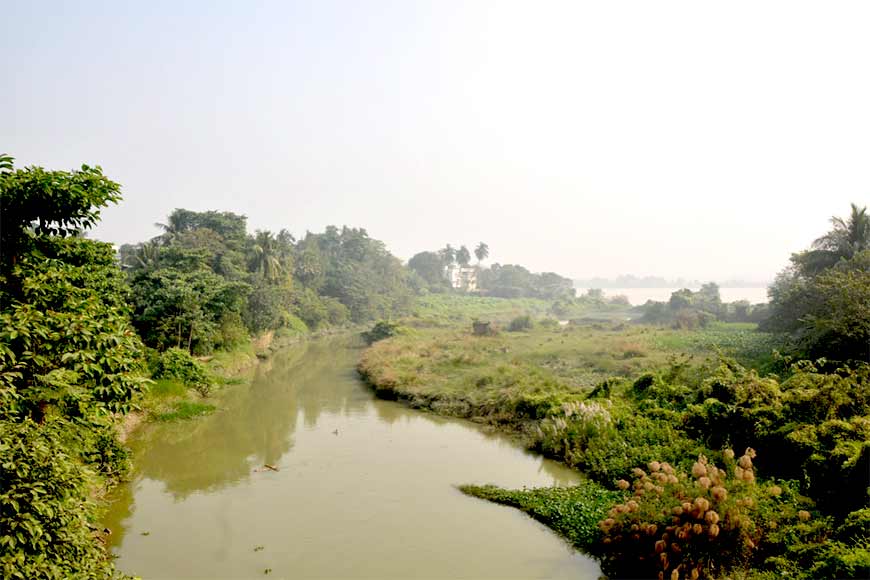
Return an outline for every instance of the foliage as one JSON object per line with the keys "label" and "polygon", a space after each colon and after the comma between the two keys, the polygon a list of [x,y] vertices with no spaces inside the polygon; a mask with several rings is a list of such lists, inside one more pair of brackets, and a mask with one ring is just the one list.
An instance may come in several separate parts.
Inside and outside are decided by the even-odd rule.
{"label": "foliage", "polygon": [[101,168],[82,165],[78,171],[47,171],[39,167],[33,167],[0,173],[0,236],[0,244],[3,248],[3,258],[8,266],[15,262],[16,258],[26,252],[31,237],[56,236],[68,236],[92,227],[99,220],[100,210],[110,203],[117,203],[120,199],[120,186],[103,175]]}
{"label": "foliage", "polygon": [[20,422],[0,421],[0,531],[0,569],[4,578],[28,580],[36,578],[108,578],[112,576],[112,566],[108,555],[97,543],[90,522],[93,508],[87,497],[88,473],[62,443],[63,436],[51,425],[40,426],[28,419]]}
{"label": "foliage", "polygon": [[[5,276],[3,308],[0,312],[0,379],[6,414],[17,417],[29,416],[39,422],[51,407],[71,417],[83,417],[95,412],[127,412],[136,394],[144,388],[145,380],[141,375],[141,344],[129,324],[124,280],[115,263],[111,245],[78,237],[63,238],[46,234],[34,234],[28,239],[29,253],[21,255]],[[76,215],[94,216],[96,212],[78,209]],[[55,195],[58,199],[66,189],[62,188]],[[55,175],[53,183],[58,186],[59,175]],[[65,187],[76,190],[76,182]]]}
{"label": "foliage", "polygon": [[493,486],[464,485],[459,488],[463,493],[493,502],[518,508],[557,531],[579,549],[590,552],[602,536],[597,523],[603,519],[612,505],[618,501],[621,495],[589,481],[583,481],[578,486],[515,490],[506,490]]}
{"label": "foliage", "polygon": [[121,247],[120,258],[128,272],[133,291],[133,319],[146,344],[158,349],[185,348],[192,354],[209,354],[219,348],[230,348],[241,343],[241,321],[247,334],[257,335],[284,327],[302,333],[329,325],[340,325],[393,315],[405,311],[414,300],[408,271],[386,250],[382,242],[369,238],[365,230],[329,226],[324,234],[309,233],[299,242],[288,232],[257,231],[252,235],[247,234],[245,217],[229,212],[200,212],[178,209],[170,215],[166,224],[157,224],[164,232],[143,244]]}
{"label": "foliage", "polygon": [[678,329],[693,330],[706,327],[716,321],[741,323],[748,322],[757,322],[767,317],[768,309],[765,304],[752,305],[747,301],[738,301],[730,304],[721,302],[718,285],[712,282],[704,284],[695,292],[685,288],[673,292],[667,303],[649,300],[637,309],[642,315],[640,321],[651,324],[667,324]]}
{"label": "foliage", "polygon": [[634,493],[611,509],[599,525],[604,535],[601,545],[602,569],[616,577],[703,578],[718,578],[736,569],[746,568],[764,548],[767,531],[808,520],[811,516],[791,494],[784,494],[780,485],[761,485],[757,482],[753,461],[755,451],[749,448],[736,462],[732,450],[724,451],[725,468],[719,468],[702,455],[693,463],[690,473],[674,468],[668,462],[650,461],[647,471],[635,468],[632,483],[624,479],[617,481],[619,488]]}
{"label": "foliage", "polygon": [[362,336],[366,343],[370,345],[378,341],[395,336],[401,331],[400,326],[396,323],[389,321],[379,321],[369,330],[362,333]]}
{"label": "foliage", "polygon": [[445,271],[446,265],[441,255],[435,252],[425,251],[414,255],[408,262],[408,267],[425,281],[428,289],[435,291],[444,291],[448,289],[449,285],[445,275]]}
{"label": "foliage", "polygon": [[310,248],[316,248],[312,255],[317,256],[320,262],[318,267],[323,273],[323,286],[317,290],[322,295],[336,299],[347,307],[353,322],[361,322],[407,312],[413,302],[413,295],[408,280],[408,275],[400,261],[388,252],[382,242],[370,238],[364,229],[328,226],[323,234],[308,234],[296,247],[304,252]]}
{"label": "foliage", "polygon": [[486,259],[489,255],[489,247],[485,242],[481,242],[474,248],[474,254],[477,259],[479,263]]}
{"label": "foliage", "polygon": [[529,315],[524,315],[512,319],[508,327],[508,331],[513,331],[511,332],[530,330],[533,326],[533,321]]}
{"label": "foliage", "polygon": [[788,333],[792,341],[792,351],[800,355],[816,357],[823,356],[839,360],[866,360],[870,349],[870,218],[864,209],[853,204],[850,219],[831,218],[835,228],[814,242],[813,249],[791,256],[791,265],[779,274],[769,290],[771,315],[765,326],[767,330]]}
{"label": "foliage", "polygon": [[160,354],[153,376],[158,379],[174,379],[189,387],[193,388],[203,396],[207,396],[211,390],[212,382],[202,364],[192,358],[186,350],[175,348],[171,348]]}
{"label": "foliage", "polygon": [[870,366],[863,364],[853,368],[845,367],[823,372],[807,361],[793,365],[789,378],[781,382],[774,377],[762,377],[735,364],[723,364],[698,397],[704,402],[689,406],[684,420],[687,430],[714,446],[729,441],[736,445],[751,443],[765,452],[764,470],[774,476],[800,479],[806,492],[830,513],[841,514],[867,505],[867,474],[870,468]]}
{"label": "foliage", "polygon": [[79,172],[46,171],[40,168],[0,172],[0,203],[2,207],[3,260],[0,264],[0,502],[0,564],[5,578],[105,578],[113,575],[108,556],[89,530],[89,490],[102,478],[118,477],[127,467],[127,453],[117,439],[112,415],[129,411],[148,382],[142,376],[142,346],[129,321],[127,304],[128,292],[110,245],[83,238],[82,231],[95,223],[103,206],[119,199],[118,185],[104,177],[99,169],[83,166]]}
{"label": "foliage", "polygon": [[550,272],[534,274],[522,266],[509,264],[505,265],[493,264],[490,268],[481,270],[478,277],[478,285],[487,295],[505,298],[518,298],[525,297],[552,300],[563,298],[574,298],[575,292],[572,281],[557,274]]}
{"label": "foliage", "polygon": [[210,414],[217,408],[212,405],[200,402],[184,401],[175,402],[171,411],[162,412],[155,414],[155,419],[159,421],[165,422],[190,419]]}

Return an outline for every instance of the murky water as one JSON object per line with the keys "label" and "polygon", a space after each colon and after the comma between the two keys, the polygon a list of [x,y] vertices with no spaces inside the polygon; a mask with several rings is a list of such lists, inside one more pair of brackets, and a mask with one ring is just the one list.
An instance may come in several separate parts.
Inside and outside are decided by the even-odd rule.
{"label": "murky water", "polygon": [[[137,470],[132,483],[117,490],[117,499],[106,518],[120,570],[147,578],[553,578],[597,579],[599,567],[544,527],[518,511],[464,496],[454,486],[461,483],[493,483],[508,487],[566,485],[578,481],[578,475],[556,463],[528,453],[501,436],[487,434],[471,424],[413,411],[397,403],[377,400],[356,377],[354,368],[359,352],[345,341],[331,340],[294,348],[261,365],[251,386],[230,386],[219,400],[221,411],[193,423],[148,426],[134,443]],[[265,463],[279,469],[258,471]]]}

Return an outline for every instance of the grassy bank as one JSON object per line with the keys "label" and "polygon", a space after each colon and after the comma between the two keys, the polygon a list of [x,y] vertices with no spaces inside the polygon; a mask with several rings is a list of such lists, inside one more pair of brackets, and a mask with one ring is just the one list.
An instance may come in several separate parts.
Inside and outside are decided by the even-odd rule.
{"label": "grassy bank", "polygon": [[605,381],[617,384],[630,381],[647,371],[666,369],[671,374],[680,374],[690,367],[711,367],[717,364],[718,351],[747,361],[770,339],[767,335],[754,332],[745,325],[717,324],[704,331],[689,331],[616,323],[560,326],[549,321],[522,332],[501,332],[494,336],[473,336],[470,325],[456,324],[446,327],[418,327],[408,333],[375,344],[365,352],[359,364],[359,372],[382,396],[407,400],[412,406],[487,423],[508,423],[521,427],[529,420],[543,419],[564,405],[584,401],[596,387]]}
{"label": "grassy bank", "polygon": [[[454,323],[431,324],[431,317],[403,322],[408,330],[371,346],[362,356],[358,369],[380,396],[402,400],[414,407],[483,423],[516,434],[530,447],[585,472],[591,479],[575,490],[504,490],[488,487],[462,487],[466,493],[522,509],[601,560],[604,571],[613,578],[656,577],[660,572],[672,578],[858,578],[870,575],[870,540],[857,522],[870,523],[867,496],[870,442],[870,367],[815,366],[806,361],[791,367],[779,361],[780,376],[764,374],[773,366],[775,338],[755,331],[752,325],[716,323],[695,331],[612,322],[560,325],[547,318],[535,318],[531,329],[478,337],[471,332],[469,304],[461,302]],[[530,314],[517,305],[505,304],[499,312]]]}

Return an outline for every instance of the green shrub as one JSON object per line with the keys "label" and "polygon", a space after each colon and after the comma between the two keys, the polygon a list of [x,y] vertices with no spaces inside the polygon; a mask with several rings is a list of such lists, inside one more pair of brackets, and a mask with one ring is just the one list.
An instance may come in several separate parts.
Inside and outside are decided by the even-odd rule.
{"label": "green shrub", "polygon": [[250,337],[240,314],[236,312],[225,312],[221,317],[218,326],[217,338],[215,348],[223,350],[230,350],[247,342]]}
{"label": "green shrub", "polygon": [[395,336],[400,332],[400,326],[396,323],[389,321],[379,321],[368,331],[363,332],[361,335],[367,344],[371,345],[378,341]]}
{"label": "green shrub", "polygon": [[154,378],[161,379],[175,379],[196,390],[204,397],[210,393],[212,384],[203,365],[193,358],[187,351],[177,348],[172,348],[160,354],[154,374]]}
{"label": "green shrub", "polygon": [[519,331],[523,331],[532,329],[533,323],[531,316],[527,315],[523,315],[512,319],[508,327],[508,331],[514,332]]}
{"label": "green shrub", "polygon": [[282,317],[282,327],[287,329],[296,334],[306,334],[309,332],[309,328],[303,320],[292,314],[288,313],[284,313]]}
{"label": "green shrub", "polygon": [[19,423],[2,420],[0,424],[0,513],[0,570],[3,578],[27,580],[38,578],[109,578],[112,574],[112,565],[107,553],[99,545],[90,529],[96,529],[89,522],[93,507],[87,496],[87,472],[68,452],[51,425],[40,426],[29,419]]}

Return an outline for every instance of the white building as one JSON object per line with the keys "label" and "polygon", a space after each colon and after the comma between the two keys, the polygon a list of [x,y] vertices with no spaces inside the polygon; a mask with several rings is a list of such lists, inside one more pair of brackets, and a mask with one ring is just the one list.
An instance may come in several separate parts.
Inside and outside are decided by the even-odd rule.
{"label": "white building", "polygon": [[477,291],[477,273],[478,271],[476,267],[465,267],[455,264],[450,264],[446,270],[446,276],[453,288],[469,292]]}

